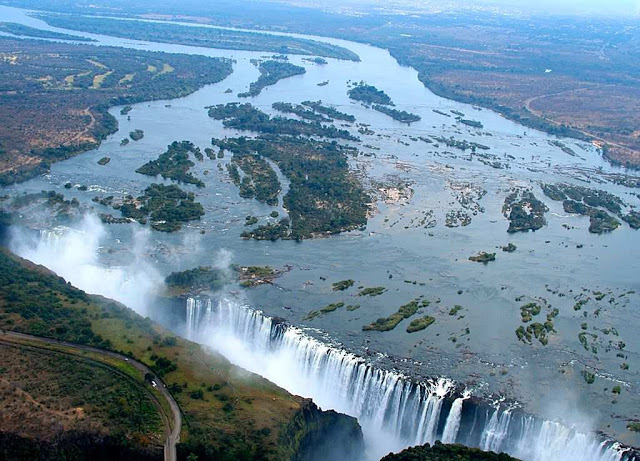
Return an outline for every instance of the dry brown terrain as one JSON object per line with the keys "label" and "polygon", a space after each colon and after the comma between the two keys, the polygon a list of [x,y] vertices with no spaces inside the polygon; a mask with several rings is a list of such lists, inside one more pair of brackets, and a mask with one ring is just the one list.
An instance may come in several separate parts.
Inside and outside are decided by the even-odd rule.
{"label": "dry brown terrain", "polygon": [[109,134],[117,129],[117,122],[107,111],[109,107],[153,99],[180,97],[196,90],[205,84],[218,81],[231,73],[231,65],[226,61],[196,56],[176,55],[81,45],[58,44],[0,38],[0,156],[0,184],[7,184],[29,178],[35,174],[47,171],[49,164],[95,147]]}

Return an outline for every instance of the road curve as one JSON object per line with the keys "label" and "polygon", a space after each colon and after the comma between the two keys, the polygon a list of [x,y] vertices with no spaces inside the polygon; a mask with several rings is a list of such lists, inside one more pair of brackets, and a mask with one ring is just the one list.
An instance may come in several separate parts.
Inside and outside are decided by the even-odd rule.
{"label": "road curve", "polygon": [[[59,345],[81,351],[90,352],[109,357],[128,363],[138,370],[144,375],[148,373],[156,376],[154,372],[144,364],[122,354],[93,347],[74,343],[20,333],[0,330],[0,341],[11,342],[11,338],[19,340],[26,340],[43,344]],[[170,428],[164,446],[164,461],[177,461],[176,449],[176,445],[180,440],[180,436],[182,421],[180,409],[177,403],[164,384],[158,377],[155,377],[156,387],[169,404],[173,418],[173,423],[172,428],[169,420]]]}

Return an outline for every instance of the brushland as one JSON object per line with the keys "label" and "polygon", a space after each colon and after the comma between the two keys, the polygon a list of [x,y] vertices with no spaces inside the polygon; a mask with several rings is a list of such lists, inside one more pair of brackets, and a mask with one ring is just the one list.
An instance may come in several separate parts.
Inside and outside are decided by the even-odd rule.
{"label": "brushland", "polygon": [[[0,329],[60,340],[121,353],[146,365],[152,370],[152,376],[144,376],[127,362],[101,363],[97,357],[76,357],[63,349],[53,350],[38,349],[27,343],[4,349],[0,363],[0,413],[24,415],[21,422],[14,421],[3,434],[3,450],[12,450],[9,459],[33,459],[34,454],[55,453],[63,457],[75,452],[86,453],[99,440],[111,455],[133,453],[141,459],[161,459],[164,424],[163,416],[170,413],[165,399],[154,403],[152,381],[162,379],[182,411],[182,429],[177,450],[178,460],[191,459],[246,460],[316,459],[334,437],[339,437],[346,456],[350,457],[362,449],[362,434],[356,420],[333,412],[321,412],[311,401],[293,396],[264,379],[233,366],[225,358],[194,343],[182,339],[118,303],[77,289],[46,269],[19,258],[3,250],[0,254]],[[48,424],[54,418],[58,424]]]}

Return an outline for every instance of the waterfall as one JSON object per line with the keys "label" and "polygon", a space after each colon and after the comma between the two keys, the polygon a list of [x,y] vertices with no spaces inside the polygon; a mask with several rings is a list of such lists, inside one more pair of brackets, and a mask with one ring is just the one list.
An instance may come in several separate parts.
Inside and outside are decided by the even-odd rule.
{"label": "waterfall", "polygon": [[321,408],[331,409],[357,417],[363,429],[369,458],[378,459],[391,451],[398,451],[408,446],[433,442],[437,440],[460,443],[498,452],[505,452],[526,461],[640,461],[632,455],[625,454],[619,445],[589,433],[583,433],[556,422],[543,420],[504,405],[480,405],[471,401],[469,393],[454,396],[455,382],[442,378],[415,382],[399,372],[378,368],[344,349],[327,344],[305,333],[302,329],[286,325],[232,300],[223,298],[215,302],[207,299],[205,313],[201,315],[202,300],[190,298],[187,302],[186,322],[188,338],[216,349],[237,365],[261,375],[295,394],[312,398]]}
{"label": "waterfall", "polygon": [[455,399],[449,412],[441,441],[444,443],[453,443],[456,441],[462,415],[462,409],[463,403],[470,395],[465,392],[464,395]]}

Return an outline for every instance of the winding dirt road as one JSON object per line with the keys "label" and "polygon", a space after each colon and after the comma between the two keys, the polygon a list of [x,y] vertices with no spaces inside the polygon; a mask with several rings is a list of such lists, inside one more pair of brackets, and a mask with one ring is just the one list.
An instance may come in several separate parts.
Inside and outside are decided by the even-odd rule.
{"label": "winding dirt road", "polygon": [[[155,376],[152,370],[142,363],[124,355],[118,353],[96,348],[89,346],[30,335],[21,333],[4,331],[0,330],[0,342],[9,343],[16,345],[26,345],[46,351],[52,352],[51,348],[46,347],[47,345],[60,346],[78,351],[89,352],[120,361],[125,362],[141,372],[143,376],[148,373]],[[164,461],[177,461],[176,446],[180,439],[182,420],[180,409],[178,405],[162,381],[157,376],[154,380],[156,384],[155,388],[166,400],[171,410],[172,418],[169,418],[166,414],[167,436],[164,446]],[[112,365],[107,365],[117,373],[124,374],[119,370],[115,369]],[[83,359],[92,360],[91,358],[82,356]],[[104,365],[104,362],[95,361]],[[62,352],[53,350],[53,352]]]}

